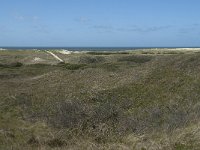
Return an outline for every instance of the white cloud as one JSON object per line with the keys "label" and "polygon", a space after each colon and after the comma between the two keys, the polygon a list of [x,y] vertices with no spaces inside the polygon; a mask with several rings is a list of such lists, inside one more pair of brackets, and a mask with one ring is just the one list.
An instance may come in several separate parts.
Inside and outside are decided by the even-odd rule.
{"label": "white cloud", "polygon": [[25,17],[21,15],[16,15],[13,17],[17,20],[21,21],[25,20]]}
{"label": "white cloud", "polygon": [[33,26],[34,31],[38,33],[49,34],[50,33],[47,26],[39,24]]}
{"label": "white cloud", "polygon": [[14,19],[15,19],[19,21],[35,21],[39,20],[39,17],[35,15],[31,16],[22,15],[18,13],[14,14]]}
{"label": "white cloud", "polygon": [[168,29],[172,27],[171,25],[163,26],[156,26],[142,27],[134,25],[135,26],[132,26],[128,28],[118,28],[118,31],[131,32],[138,32],[143,33],[154,32],[162,30]]}
{"label": "white cloud", "polygon": [[77,21],[81,23],[87,23],[91,21],[89,18],[85,17],[81,16],[83,17],[81,17],[77,19],[74,19]]}
{"label": "white cloud", "polygon": [[108,32],[135,32],[142,33],[155,32],[171,28],[172,27],[171,25],[163,26],[151,26],[143,27],[135,25],[127,27],[118,27],[114,26],[102,25],[93,25],[95,26],[90,27],[94,29],[103,31]]}
{"label": "white cloud", "polygon": [[37,20],[39,20],[39,17],[37,16],[33,16],[32,19],[36,21]]}

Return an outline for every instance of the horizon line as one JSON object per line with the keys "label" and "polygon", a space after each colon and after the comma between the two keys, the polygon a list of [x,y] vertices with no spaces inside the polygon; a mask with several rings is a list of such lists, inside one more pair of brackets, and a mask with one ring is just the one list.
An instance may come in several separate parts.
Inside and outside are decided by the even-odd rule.
{"label": "horizon line", "polygon": [[35,48],[33,47],[38,48],[200,48],[200,46],[0,46],[0,48]]}

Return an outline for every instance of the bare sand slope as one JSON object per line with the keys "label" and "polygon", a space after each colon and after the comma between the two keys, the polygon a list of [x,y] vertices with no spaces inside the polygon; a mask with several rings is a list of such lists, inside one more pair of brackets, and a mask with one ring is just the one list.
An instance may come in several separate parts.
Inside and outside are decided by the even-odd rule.
{"label": "bare sand slope", "polygon": [[52,52],[48,51],[45,51],[50,54],[56,59],[61,62],[65,62],[63,60]]}

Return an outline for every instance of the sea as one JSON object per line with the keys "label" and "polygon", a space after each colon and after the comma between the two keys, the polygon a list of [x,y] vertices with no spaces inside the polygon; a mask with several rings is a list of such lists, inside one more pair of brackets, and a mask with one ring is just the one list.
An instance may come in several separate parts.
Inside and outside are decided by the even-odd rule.
{"label": "sea", "polygon": [[59,50],[76,51],[122,51],[135,50],[152,49],[156,49],[156,48],[158,49],[163,48],[161,49],[165,48],[167,49],[171,48],[169,49],[180,48],[200,48],[200,47],[0,47],[0,50]]}

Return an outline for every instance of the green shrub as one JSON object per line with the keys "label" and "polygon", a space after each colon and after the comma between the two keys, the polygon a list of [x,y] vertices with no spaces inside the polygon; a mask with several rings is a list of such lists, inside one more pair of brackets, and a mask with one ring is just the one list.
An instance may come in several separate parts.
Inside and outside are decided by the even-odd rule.
{"label": "green shrub", "polygon": [[81,57],[80,58],[79,63],[86,64],[96,63],[100,63],[105,62],[105,58],[100,56],[93,57],[87,56],[83,56]]}
{"label": "green shrub", "polygon": [[63,63],[65,64],[60,64],[58,65],[66,69],[71,70],[77,70],[85,67],[87,65],[85,64],[77,64]]}
{"label": "green shrub", "polygon": [[174,148],[174,150],[189,150],[195,148],[193,147],[192,146],[179,143],[175,143]]}
{"label": "green shrub", "polygon": [[140,63],[144,63],[149,61],[153,58],[150,56],[140,56],[132,55],[130,56],[125,56],[118,59],[118,61],[123,62],[124,61],[131,62]]}
{"label": "green shrub", "polygon": [[110,52],[87,52],[87,54],[94,55],[112,55],[114,53]]}
{"label": "green shrub", "polygon": [[41,69],[45,67],[49,67],[53,65],[47,64],[38,63],[36,64],[31,64],[26,66],[36,68],[40,69],[41,67]]}
{"label": "green shrub", "polygon": [[88,67],[95,68],[101,68],[106,70],[107,71],[111,71],[112,72],[118,70],[120,66],[114,63],[104,63],[100,64],[93,64]]}
{"label": "green shrub", "polygon": [[22,67],[24,65],[20,62],[12,62],[14,63],[6,64],[0,64],[0,67],[3,68],[15,68]]}
{"label": "green shrub", "polygon": [[19,62],[14,62],[16,63],[11,63],[10,66],[13,67],[19,67],[23,66],[23,64]]}
{"label": "green shrub", "polygon": [[120,54],[129,54],[129,52],[87,52],[87,54],[94,55],[107,55]]}
{"label": "green shrub", "polygon": [[151,51],[143,51],[140,53],[145,54],[155,54],[155,52]]}
{"label": "green shrub", "polygon": [[56,138],[48,141],[47,140],[47,145],[51,147],[52,148],[61,147],[66,145],[66,142],[61,139]]}

